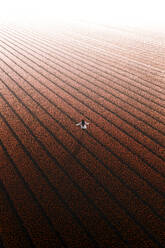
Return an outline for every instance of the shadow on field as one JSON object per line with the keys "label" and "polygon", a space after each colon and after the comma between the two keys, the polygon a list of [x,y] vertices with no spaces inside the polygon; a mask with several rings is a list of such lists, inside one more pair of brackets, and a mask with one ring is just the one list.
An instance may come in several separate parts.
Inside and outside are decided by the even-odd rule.
{"label": "shadow on field", "polygon": [[[82,147],[83,146],[79,143],[78,142],[76,146],[75,144],[75,146],[72,153],[74,156],[77,156],[79,153]],[[83,130],[81,130],[81,133],[79,139],[79,140],[82,144],[85,136],[85,131]]]}

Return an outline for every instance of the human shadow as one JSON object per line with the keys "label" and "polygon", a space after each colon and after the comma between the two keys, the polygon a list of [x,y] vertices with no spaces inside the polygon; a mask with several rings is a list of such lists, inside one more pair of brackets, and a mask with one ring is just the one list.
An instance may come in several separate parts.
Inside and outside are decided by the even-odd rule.
{"label": "human shadow", "polygon": [[82,144],[84,139],[85,134],[85,130],[81,130],[81,134],[79,138],[80,143],[79,141],[75,146],[74,151],[73,149],[72,155],[77,156],[79,153],[82,147],[82,146],[81,142]]}

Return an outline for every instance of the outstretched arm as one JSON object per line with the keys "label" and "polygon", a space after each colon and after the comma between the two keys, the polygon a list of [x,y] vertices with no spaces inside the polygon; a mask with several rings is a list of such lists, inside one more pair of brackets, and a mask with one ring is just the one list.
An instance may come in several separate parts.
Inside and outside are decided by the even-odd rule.
{"label": "outstretched arm", "polygon": [[81,125],[81,121],[80,123],[77,123],[76,126],[77,126]]}

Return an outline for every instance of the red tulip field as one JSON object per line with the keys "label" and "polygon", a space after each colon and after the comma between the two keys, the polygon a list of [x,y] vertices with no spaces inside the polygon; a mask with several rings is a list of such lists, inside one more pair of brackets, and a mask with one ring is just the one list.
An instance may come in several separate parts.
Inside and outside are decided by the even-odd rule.
{"label": "red tulip field", "polygon": [[[6,248],[25,248],[29,247],[44,248],[54,247],[85,248],[152,248],[165,247],[165,35],[156,32],[136,30],[129,28],[113,28],[108,26],[88,25],[84,23],[79,26],[73,25],[43,31],[11,25],[0,25],[0,32],[0,246]],[[82,130],[79,126],[75,126],[83,119],[89,123],[86,130]]]}

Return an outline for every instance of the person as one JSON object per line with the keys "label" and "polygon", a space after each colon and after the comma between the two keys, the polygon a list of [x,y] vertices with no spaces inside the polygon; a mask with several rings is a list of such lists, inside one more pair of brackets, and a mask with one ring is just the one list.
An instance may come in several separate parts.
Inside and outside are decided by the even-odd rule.
{"label": "person", "polygon": [[87,125],[89,125],[89,123],[83,120],[82,121],[76,124],[76,126],[80,126],[82,130],[83,128],[83,130],[87,129]]}

